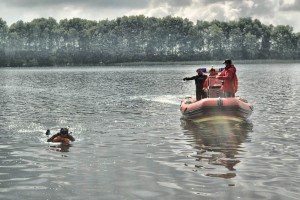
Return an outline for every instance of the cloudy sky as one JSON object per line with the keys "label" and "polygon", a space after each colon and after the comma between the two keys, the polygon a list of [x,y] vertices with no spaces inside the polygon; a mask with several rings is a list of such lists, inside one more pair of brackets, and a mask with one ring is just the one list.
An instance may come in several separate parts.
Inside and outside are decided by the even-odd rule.
{"label": "cloudy sky", "polygon": [[194,22],[197,20],[211,20],[216,19],[222,21],[226,21],[235,20],[241,17],[251,17],[254,19],[259,19],[263,24],[284,25],[289,25],[293,27],[295,32],[300,32],[300,0],[0,0],[0,17],[8,23],[9,25],[19,20],[30,21],[35,18],[46,17],[44,18],[52,17],[58,20],[68,18],[68,19],[76,17],[93,20],[112,19],[126,15],[138,15],[142,14],[146,16],[163,17],[167,15],[176,16],[187,18]]}

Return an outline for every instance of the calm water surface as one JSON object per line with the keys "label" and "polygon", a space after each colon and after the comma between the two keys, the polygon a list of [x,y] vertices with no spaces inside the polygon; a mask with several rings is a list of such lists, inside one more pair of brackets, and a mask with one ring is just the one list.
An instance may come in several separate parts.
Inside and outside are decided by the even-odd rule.
{"label": "calm water surface", "polygon": [[[171,199],[282,199],[287,200],[300,198],[299,136],[300,126],[299,96],[300,90],[300,64],[242,65],[237,65],[239,81],[239,95],[245,98],[254,105],[255,111],[248,121],[241,123],[223,121],[199,124],[181,120],[179,109],[180,100],[187,95],[194,94],[194,82],[182,82],[183,77],[194,75],[196,66],[118,67],[84,68],[36,68],[0,69],[0,200],[28,199],[33,200],[47,199],[51,200],[66,199],[74,200],[91,199]],[[69,127],[77,141],[68,146],[47,143],[46,129],[51,129],[51,133],[56,133],[60,127]]]}

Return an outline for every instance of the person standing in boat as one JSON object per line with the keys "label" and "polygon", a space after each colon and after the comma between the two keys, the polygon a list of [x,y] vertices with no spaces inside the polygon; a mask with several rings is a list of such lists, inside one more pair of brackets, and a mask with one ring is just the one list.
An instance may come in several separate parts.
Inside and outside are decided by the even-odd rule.
{"label": "person standing in boat", "polygon": [[216,78],[222,80],[223,80],[223,84],[221,88],[224,92],[224,97],[235,97],[235,93],[237,92],[238,86],[238,79],[236,73],[236,69],[231,60],[230,59],[226,59],[223,64],[225,64],[225,68],[224,69]]}
{"label": "person standing in boat", "polygon": [[207,79],[207,75],[204,75],[201,69],[202,68],[200,68],[195,71],[199,74],[198,75],[191,77],[186,77],[183,79],[184,81],[191,80],[195,80],[196,90],[196,100],[198,101],[202,99],[203,98],[207,98],[207,93],[203,90],[203,86],[206,79]]}
{"label": "person standing in boat", "polygon": [[[59,133],[55,134],[46,141],[49,142],[53,142],[55,138],[59,137],[60,138],[63,140],[63,138],[66,138],[70,140],[71,141],[75,141],[75,139],[71,134],[70,136],[68,128],[61,128]],[[50,130],[47,130],[46,135],[49,135],[50,134]]]}

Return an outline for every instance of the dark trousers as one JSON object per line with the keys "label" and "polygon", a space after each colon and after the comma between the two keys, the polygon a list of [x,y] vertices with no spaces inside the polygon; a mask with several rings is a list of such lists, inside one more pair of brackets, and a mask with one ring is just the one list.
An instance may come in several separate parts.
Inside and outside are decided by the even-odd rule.
{"label": "dark trousers", "polygon": [[196,89],[196,100],[198,101],[204,98],[207,98],[207,94],[202,88],[200,89]]}

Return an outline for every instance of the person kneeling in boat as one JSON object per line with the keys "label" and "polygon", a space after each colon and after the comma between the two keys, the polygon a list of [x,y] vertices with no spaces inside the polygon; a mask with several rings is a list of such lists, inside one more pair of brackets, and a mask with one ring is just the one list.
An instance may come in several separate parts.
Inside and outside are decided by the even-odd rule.
{"label": "person kneeling in boat", "polygon": [[199,74],[198,75],[191,77],[186,77],[183,79],[184,81],[191,80],[195,80],[196,90],[196,100],[198,101],[202,99],[203,98],[207,98],[207,93],[203,90],[203,86],[206,79],[207,79],[207,75],[204,75],[201,69],[202,68],[200,68],[195,71]]}
{"label": "person kneeling in boat", "polygon": [[212,68],[209,70],[209,75],[207,79],[206,79],[204,83],[203,88],[205,91],[207,89],[209,80],[211,78],[216,78],[214,77],[218,75],[218,73],[214,70],[216,69]]}
{"label": "person kneeling in boat", "polygon": [[[50,138],[46,141],[49,142],[64,142],[68,143],[70,141],[75,141],[75,138],[71,135],[69,134],[69,130],[66,128],[61,128],[59,133],[55,134]],[[50,130],[47,130],[46,135],[49,135],[50,134]]]}
{"label": "person kneeling in boat", "polygon": [[209,73],[208,77],[205,81],[203,85],[203,89],[207,94],[208,92],[208,85],[211,84],[214,86],[220,82],[220,80],[216,79],[216,77],[218,74],[214,68],[212,67],[209,71]]}

